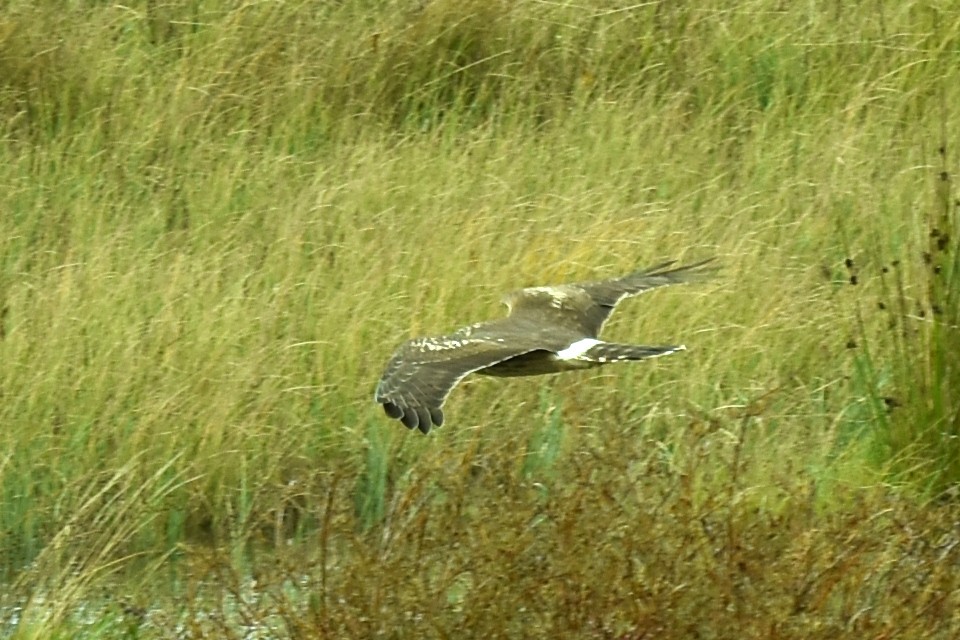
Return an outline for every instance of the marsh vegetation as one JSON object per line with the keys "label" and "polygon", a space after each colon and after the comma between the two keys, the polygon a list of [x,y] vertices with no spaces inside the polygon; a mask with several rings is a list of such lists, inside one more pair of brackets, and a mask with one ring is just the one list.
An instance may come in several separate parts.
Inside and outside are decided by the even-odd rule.
{"label": "marsh vegetation", "polygon": [[[729,638],[954,638],[960,636],[960,403],[957,192],[960,14],[952,3],[927,0],[856,2],[554,2],[475,0],[232,3],[216,0],[67,3],[12,0],[0,18],[0,636],[16,638],[330,637]],[[626,342],[685,343],[690,351],[648,363],[540,378],[468,381],[448,400],[446,425],[424,438],[384,419],[372,388],[394,346],[411,335],[438,333],[497,314],[501,293],[524,286],[612,276],[664,259],[717,257],[723,269],[710,284],[663,289],[624,304],[604,334]]]}

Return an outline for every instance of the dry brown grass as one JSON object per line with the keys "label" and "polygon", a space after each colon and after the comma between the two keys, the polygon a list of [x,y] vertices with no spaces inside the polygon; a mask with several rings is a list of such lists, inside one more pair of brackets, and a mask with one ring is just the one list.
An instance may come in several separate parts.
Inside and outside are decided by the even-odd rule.
{"label": "dry brown grass", "polygon": [[241,626],[271,627],[273,637],[693,638],[950,638],[960,632],[960,549],[956,502],[922,507],[884,486],[857,487],[818,482],[787,463],[778,469],[756,468],[757,450],[773,446],[776,435],[764,435],[760,416],[689,424],[668,450],[659,438],[637,437],[627,449],[610,447],[596,434],[575,430],[564,434],[573,453],[554,469],[528,473],[525,435],[512,432],[495,444],[498,453],[474,451],[456,458],[440,452],[422,454],[417,466],[394,480],[382,524],[364,535],[356,532],[354,514],[341,508],[349,488],[331,478],[312,489],[325,497],[326,509],[311,515],[324,525],[308,538],[313,544],[273,550],[248,573],[222,552],[196,550],[189,568],[190,596],[158,606],[145,599],[144,634],[162,637],[190,621],[190,637],[242,637]]}

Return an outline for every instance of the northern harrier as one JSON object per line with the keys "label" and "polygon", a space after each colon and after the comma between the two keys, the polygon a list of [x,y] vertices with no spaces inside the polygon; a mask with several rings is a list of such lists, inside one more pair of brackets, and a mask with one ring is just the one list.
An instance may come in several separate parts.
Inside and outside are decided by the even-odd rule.
{"label": "northern harrier", "polygon": [[444,418],[441,408],[448,394],[457,383],[470,373],[504,377],[536,375],[596,367],[610,362],[637,360],[670,354],[685,349],[683,345],[661,346],[643,346],[609,343],[597,339],[602,326],[621,300],[664,285],[698,281],[713,272],[708,260],[674,268],[674,260],[616,279],[523,289],[506,294],[502,300],[508,308],[508,317],[466,326],[449,335],[416,338],[403,343],[389,361],[376,389],[375,398],[390,418],[399,419],[406,427],[428,433],[433,425],[441,426]]}

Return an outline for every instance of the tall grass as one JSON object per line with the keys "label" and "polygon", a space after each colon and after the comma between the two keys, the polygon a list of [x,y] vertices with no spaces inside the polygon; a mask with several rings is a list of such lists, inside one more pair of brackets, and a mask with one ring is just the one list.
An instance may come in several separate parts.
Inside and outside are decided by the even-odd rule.
{"label": "tall grass", "polygon": [[[955,354],[960,353],[960,307],[958,303],[960,260],[957,241],[960,224],[956,217],[958,206],[947,161],[947,143],[944,138],[939,147],[941,162],[925,217],[920,220],[926,243],[913,244],[893,255],[900,256],[883,265],[883,255],[870,256],[881,263],[874,279],[879,285],[865,301],[868,310],[857,307],[858,337],[863,344],[862,352],[856,356],[858,381],[865,389],[873,429],[870,435],[876,454],[891,461],[897,475],[924,485],[932,496],[954,498],[960,478],[960,405],[957,401],[960,379]],[[878,316],[886,325],[878,333],[869,330],[864,315]],[[852,259],[847,259],[851,284],[858,285],[861,276]],[[857,348],[856,339],[849,346]]]}
{"label": "tall grass", "polygon": [[[6,632],[23,637],[235,635],[258,625],[275,635],[676,637],[711,636],[837,637],[852,633],[949,637],[956,634],[956,503],[931,505],[905,487],[902,460],[936,474],[936,496],[956,482],[956,456],[935,439],[956,435],[956,210],[949,189],[931,206],[931,183],[953,174],[960,18],[948,3],[883,1],[851,8],[835,3],[675,3],[395,2],[341,3],[6,3],[0,29],[0,547],[8,590],[0,599]],[[392,347],[411,334],[438,332],[497,314],[500,293],[519,286],[617,275],[658,259],[712,256],[724,265],[716,282],[660,291],[625,304],[605,330],[613,339],[687,343],[690,352],[651,364],[546,378],[466,381],[449,399],[447,425],[423,439],[385,420],[369,396]],[[926,323],[891,308],[897,330],[853,294],[886,283],[890,303],[928,296]],[[861,270],[861,287],[850,287],[846,257]],[[879,274],[906,247],[899,269]]]}

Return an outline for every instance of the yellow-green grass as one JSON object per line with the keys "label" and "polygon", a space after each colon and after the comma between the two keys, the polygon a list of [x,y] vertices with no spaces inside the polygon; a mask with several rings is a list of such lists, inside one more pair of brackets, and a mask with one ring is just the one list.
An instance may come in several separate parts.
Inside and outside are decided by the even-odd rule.
{"label": "yellow-green grass", "polygon": [[[94,6],[12,2],[0,22],[0,227],[3,243],[0,277],[0,544],[6,589],[0,603],[14,637],[166,637],[181,624],[191,634],[238,635],[243,624],[276,625],[277,636],[496,637],[950,637],[958,632],[957,506],[957,375],[948,356],[957,346],[955,193],[938,176],[955,174],[960,16],[950,3],[884,1],[848,8],[836,3],[670,3],[398,2],[342,3],[153,3]],[[465,381],[449,398],[446,426],[424,438],[387,419],[371,399],[376,379],[395,345],[411,335],[442,332],[501,313],[500,294],[521,286],[612,276],[664,259],[715,256],[723,268],[714,282],[662,290],[623,304],[604,335],[621,341],[688,344],[689,352],[653,362],[545,378]],[[931,226],[953,234],[940,248],[930,245]]]}

